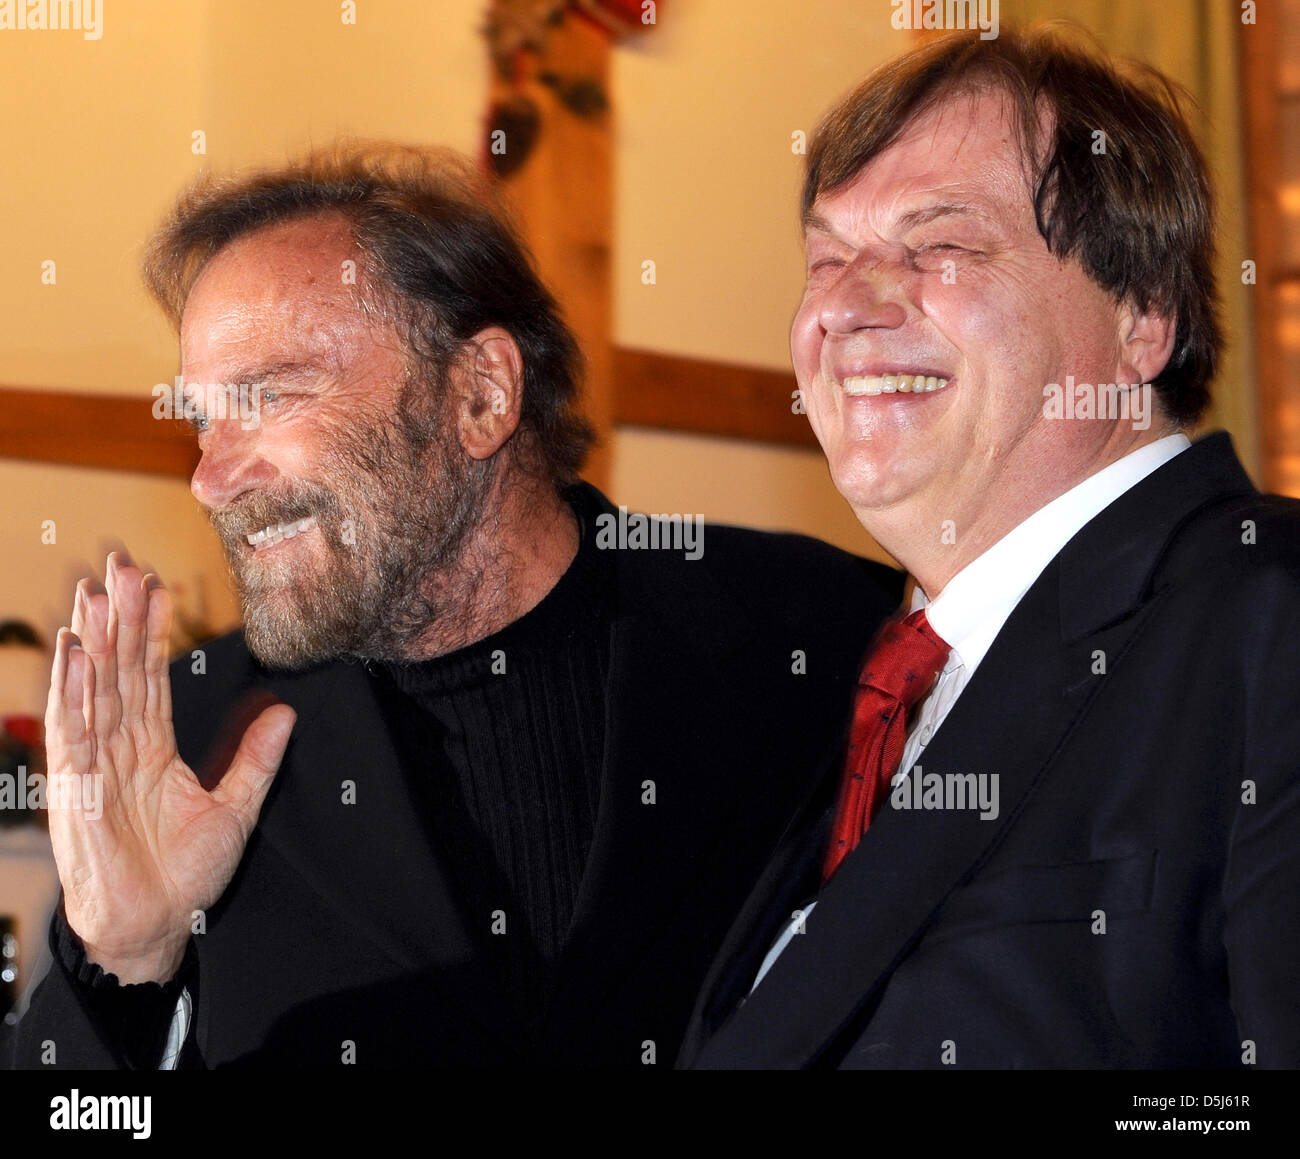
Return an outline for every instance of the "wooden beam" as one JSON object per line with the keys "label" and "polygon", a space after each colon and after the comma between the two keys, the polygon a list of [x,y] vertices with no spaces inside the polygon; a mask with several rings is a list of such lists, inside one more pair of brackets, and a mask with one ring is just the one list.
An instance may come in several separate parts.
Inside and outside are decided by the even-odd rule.
{"label": "wooden beam", "polygon": [[0,457],[28,461],[139,472],[189,479],[199,458],[196,442],[185,423],[152,417],[152,399],[0,387]]}
{"label": "wooden beam", "polygon": [[614,414],[615,422],[802,446],[819,446],[804,414],[796,413],[794,393],[798,386],[794,374],[624,348],[613,349]]}

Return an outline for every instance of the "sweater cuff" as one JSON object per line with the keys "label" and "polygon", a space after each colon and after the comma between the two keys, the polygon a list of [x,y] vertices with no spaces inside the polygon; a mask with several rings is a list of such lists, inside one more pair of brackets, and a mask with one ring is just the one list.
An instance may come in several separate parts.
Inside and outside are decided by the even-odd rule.
{"label": "sweater cuff", "polygon": [[174,976],[165,983],[151,982],[124,984],[113,974],[87,959],[83,943],[69,927],[61,903],[55,912],[50,933],[50,944],[54,957],[70,980],[76,994],[101,1031],[107,1043],[128,1069],[156,1070],[162,1059],[171,1020],[182,991],[189,988],[193,999],[197,990],[198,958],[193,938],[188,941],[183,962]]}

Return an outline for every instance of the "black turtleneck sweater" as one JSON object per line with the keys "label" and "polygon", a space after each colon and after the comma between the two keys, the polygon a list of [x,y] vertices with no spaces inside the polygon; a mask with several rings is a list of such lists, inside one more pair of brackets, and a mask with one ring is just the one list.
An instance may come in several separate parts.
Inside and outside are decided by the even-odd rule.
{"label": "black turtleneck sweater", "polygon": [[574,560],[553,589],[527,614],[489,637],[447,655],[416,663],[371,665],[408,773],[424,806],[430,834],[457,886],[467,927],[478,934],[524,1021],[535,1025],[544,1014],[554,969],[568,934],[595,827],[605,740],[605,693],[614,595],[608,554],[595,547],[595,509],[580,492],[565,493],[579,521],[580,544]]}

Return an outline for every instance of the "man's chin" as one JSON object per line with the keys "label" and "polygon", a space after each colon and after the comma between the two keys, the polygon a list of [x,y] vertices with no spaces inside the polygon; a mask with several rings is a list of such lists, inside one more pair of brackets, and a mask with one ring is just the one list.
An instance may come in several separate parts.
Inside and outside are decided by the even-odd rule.
{"label": "man's chin", "polygon": [[270,607],[272,598],[244,602],[243,626],[244,638],[251,654],[266,668],[289,671],[301,671],[336,659],[348,649],[342,626],[323,622],[320,617],[305,615],[300,610]]}
{"label": "man's chin", "polygon": [[296,640],[278,634],[270,637],[245,624],[244,637],[250,653],[261,666],[270,670],[294,672],[303,671],[329,662],[337,658],[339,653],[331,648],[314,646],[309,642],[300,639]]}
{"label": "man's chin", "polygon": [[253,658],[263,667],[278,672],[303,672],[338,659],[343,653],[329,647],[315,647],[301,641],[287,641],[283,638],[267,639],[253,631],[248,631],[247,624],[244,628],[244,639]]}
{"label": "man's chin", "polygon": [[836,487],[855,512],[861,512],[885,510],[907,501],[918,489],[905,470],[891,470],[889,466],[873,462],[861,455],[831,475]]}

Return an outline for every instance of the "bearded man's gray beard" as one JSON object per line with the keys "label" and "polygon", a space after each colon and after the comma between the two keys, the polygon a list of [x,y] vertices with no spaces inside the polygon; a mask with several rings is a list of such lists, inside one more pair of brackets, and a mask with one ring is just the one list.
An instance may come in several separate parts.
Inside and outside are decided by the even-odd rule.
{"label": "bearded man's gray beard", "polygon": [[[428,425],[404,406],[398,422],[351,432],[336,443],[322,469],[333,485],[294,483],[272,494],[262,493],[210,515],[224,545],[242,608],[246,641],[252,654],[266,667],[297,670],[341,656],[399,661],[422,632],[457,606],[473,576],[464,574],[465,550],[470,533],[481,523],[494,476],[494,461],[469,459],[449,430],[431,436]],[[313,516],[329,556],[326,565],[307,565],[285,553],[285,560],[249,555],[246,535],[252,530]]]}

